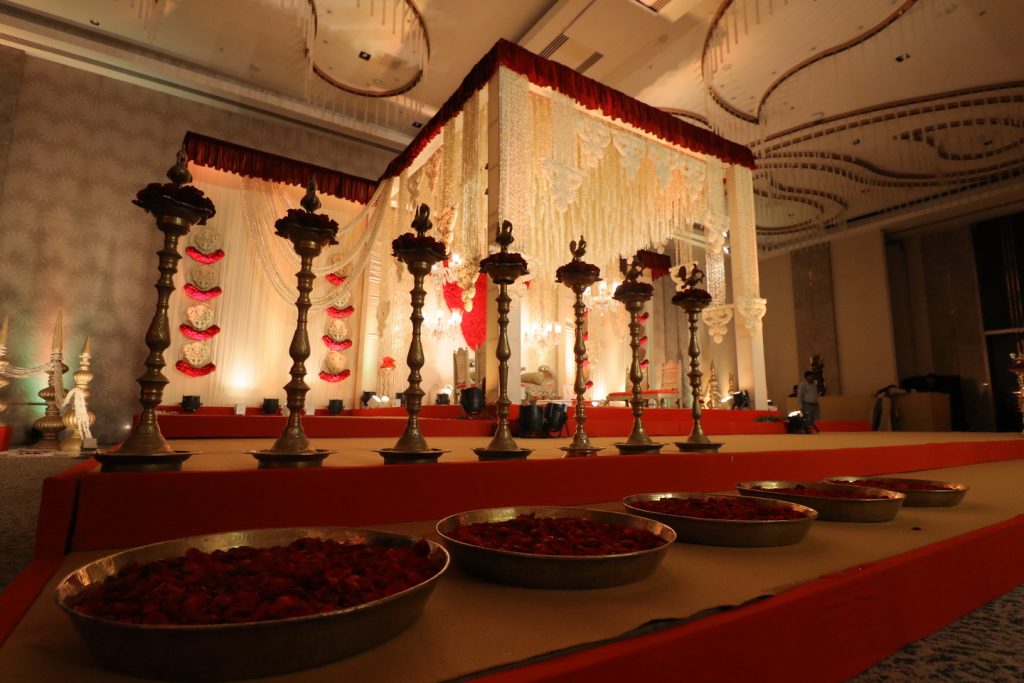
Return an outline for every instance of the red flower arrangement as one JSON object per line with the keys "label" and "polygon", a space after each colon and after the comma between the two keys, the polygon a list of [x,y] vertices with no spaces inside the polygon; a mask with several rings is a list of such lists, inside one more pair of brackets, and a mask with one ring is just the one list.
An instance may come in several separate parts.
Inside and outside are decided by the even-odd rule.
{"label": "red flower arrangement", "polygon": [[200,225],[205,224],[207,220],[215,215],[215,208],[213,202],[199,189],[190,185],[180,185],[173,183],[150,183],[136,194],[136,199],[131,202],[150,213],[154,213],[154,208],[159,206],[161,202],[168,200],[184,207],[199,211],[203,214],[199,221]]}
{"label": "red flower arrangement", "polygon": [[320,379],[324,381],[333,383],[340,382],[348,378],[351,374],[350,370],[346,369],[339,373],[331,373],[324,371],[320,371],[319,374]]}
{"label": "red flower arrangement", "polygon": [[524,272],[528,269],[528,265],[525,259],[521,254],[513,252],[502,252],[498,251],[480,260],[479,265],[481,271],[486,272],[488,266],[493,265],[500,265],[502,266],[515,265],[521,266]]}
{"label": "red flower arrangement", "polygon": [[559,518],[537,517],[533,514],[522,514],[512,520],[501,522],[479,523],[459,527],[450,536],[456,540],[476,546],[493,549],[532,554],[570,556],[590,556],[631,553],[664,545],[665,541],[650,531],[596,520],[569,517]]}
{"label": "red flower arrangement", "polygon": [[182,557],[126,566],[116,575],[86,589],[73,609],[84,615],[126,623],[160,625],[199,625],[245,623],[301,617],[349,608],[402,592],[434,576],[439,570],[431,560],[429,544],[422,540],[410,547],[394,547],[340,542],[315,538],[303,538],[286,545],[267,548],[240,547],[208,553],[192,548]]}
{"label": "red flower arrangement", "polygon": [[221,331],[218,325],[212,325],[204,330],[198,330],[184,323],[179,325],[179,331],[187,338],[194,341],[201,341],[209,339],[215,336]]}
{"label": "red flower arrangement", "polygon": [[[338,223],[327,215],[301,209],[288,209],[285,216],[275,221],[275,231],[277,235],[288,238],[289,225],[297,225],[320,232],[336,233],[338,229]],[[338,243],[332,239],[331,244]]]}
{"label": "red flower arrangement", "polygon": [[352,347],[352,341],[349,339],[345,339],[340,342],[336,342],[327,335],[323,335],[322,340],[326,347],[331,350],[342,351]]}
{"label": "red flower arrangement", "polygon": [[596,265],[582,261],[572,261],[556,268],[556,282],[562,283],[565,276],[574,277],[578,277],[583,276],[588,277],[599,278],[600,274],[600,268]]}
{"label": "red flower arrangement", "polygon": [[193,367],[183,360],[178,360],[175,364],[175,368],[180,372],[191,377],[199,377],[207,375],[215,371],[217,365],[210,363],[200,367]]}
{"label": "red flower arrangement", "polygon": [[188,246],[186,249],[186,254],[196,261],[205,265],[213,264],[224,258],[225,254],[222,249],[218,249],[208,254],[202,252],[192,246]]}
{"label": "red flower arrangement", "polygon": [[621,283],[614,291],[613,296],[614,300],[620,300],[625,296],[639,296],[646,297],[653,296],[654,290],[653,285],[645,282],[627,280]]}
{"label": "red flower arrangement", "polygon": [[667,497],[654,500],[632,502],[629,506],[645,510],[665,514],[710,519],[755,521],[801,519],[807,516],[800,511],[784,505],[765,505],[746,498],[729,496],[703,498],[675,498]]}
{"label": "red flower arrangement", "polygon": [[216,298],[222,294],[222,290],[218,285],[208,290],[202,290],[187,282],[183,287],[183,291],[191,298],[198,301],[207,301]]}
{"label": "red flower arrangement", "polygon": [[471,350],[476,350],[486,339],[486,301],[487,277],[482,272],[476,279],[471,311],[466,311],[462,299],[462,290],[456,283],[445,283],[443,290],[444,299],[449,311],[462,311],[462,322],[460,327],[464,341]]}
{"label": "red flower arrangement", "polygon": [[943,491],[958,490],[952,487],[933,484],[923,481],[897,481],[886,479],[859,479],[854,481],[832,481],[832,483],[871,487],[900,492],[907,491]]}
{"label": "red flower arrangement", "polygon": [[395,359],[389,356],[385,356],[382,360],[380,367],[380,369],[396,369],[396,363]]}
{"label": "red flower arrangement", "polygon": [[792,494],[811,497],[841,499],[877,500],[887,498],[884,496],[879,496],[871,493],[841,489],[828,489],[798,484],[791,487],[780,488],[754,487],[754,490],[776,493]]}
{"label": "red flower arrangement", "polygon": [[342,285],[347,281],[347,277],[340,275],[336,273],[328,273],[324,278],[333,285],[338,286]]}
{"label": "red flower arrangement", "polygon": [[712,295],[706,290],[698,288],[691,288],[676,293],[672,299],[672,304],[682,304],[686,302],[693,302],[706,305],[712,303]]}
{"label": "red flower arrangement", "polygon": [[339,308],[331,306],[326,309],[327,314],[332,317],[342,319],[350,317],[354,312],[354,306],[348,306],[344,308]]}

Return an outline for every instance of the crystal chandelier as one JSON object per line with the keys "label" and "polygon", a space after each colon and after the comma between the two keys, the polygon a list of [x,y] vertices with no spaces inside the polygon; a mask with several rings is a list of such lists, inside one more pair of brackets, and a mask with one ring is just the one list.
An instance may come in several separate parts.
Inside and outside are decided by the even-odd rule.
{"label": "crystal chandelier", "polygon": [[429,334],[435,339],[439,341],[456,339],[461,333],[462,314],[459,310],[451,311],[447,316],[442,310],[438,309],[433,316],[424,321],[423,324],[427,329]]}
{"label": "crystal chandelier", "polygon": [[593,287],[587,288],[584,293],[584,299],[589,309],[598,315],[605,315],[617,311],[621,305],[612,298],[613,293],[621,282],[613,281],[610,285],[604,281],[600,281]]}
{"label": "crystal chandelier", "polygon": [[524,330],[523,335],[524,342],[528,345],[532,346],[545,347],[556,345],[560,342],[563,329],[562,324],[548,322],[541,324],[537,322],[533,322]]}

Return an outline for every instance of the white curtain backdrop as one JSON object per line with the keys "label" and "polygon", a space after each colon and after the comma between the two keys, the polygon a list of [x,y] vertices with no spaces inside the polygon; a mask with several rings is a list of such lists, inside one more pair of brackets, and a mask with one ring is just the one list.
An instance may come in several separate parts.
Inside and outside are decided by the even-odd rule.
{"label": "white curtain backdrop", "polygon": [[[291,362],[288,350],[296,323],[295,277],[299,264],[289,241],[275,235],[273,223],[290,208],[298,208],[304,188],[248,178],[192,165],[194,183],[215,202],[217,214],[208,224],[220,230],[225,257],[215,265],[224,294],[208,302],[221,332],[208,341],[216,371],[203,377],[188,377],[173,367],[188,341],[177,328],[185,319],[185,309],[196,303],[181,290],[195,261],[186,255],[181,259],[170,310],[172,344],[165,354],[167,365],[165,373],[170,382],[164,393],[164,404],[179,403],[183,395],[199,395],[205,406],[260,405],[264,398],[279,398],[283,407]],[[344,399],[347,408],[355,405],[357,376],[356,361],[365,312],[360,309],[365,270],[348,281],[348,303],[356,307],[354,314],[345,320],[353,345],[344,352],[352,375],[336,384],[319,379],[322,361],[328,350],[321,338],[330,319],[324,309],[341,289],[318,276],[312,296],[320,304],[310,311],[309,328],[311,354],[306,363],[306,382],[311,388],[306,399],[307,406],[323,408],[329,399]],[[342,270],[345,274],[359,269],[370,250],[362,248],[368,228],[365,215],[339,238],[340,244],[327,249],[313,264],[319,273],[330,272],[332,260],[353,258]],[[344,227],[359,216],[364,206],[328,195],[321,195],[322,210]],[[179,246],[183,255],[191,240],[186,237]],[[281,282],[289,288],[286,300],[280,291]],[[271,285],[276,276],[279,287]]]}

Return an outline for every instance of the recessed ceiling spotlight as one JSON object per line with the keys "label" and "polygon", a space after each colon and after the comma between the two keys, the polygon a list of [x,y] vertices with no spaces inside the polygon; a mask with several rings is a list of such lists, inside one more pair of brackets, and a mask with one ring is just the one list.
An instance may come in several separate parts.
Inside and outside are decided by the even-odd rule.
{"label": "recessed ceiling spotlight", "polygon": [[369,61],[371,58],[371,54],[367,52],[363,51],[360,51],[358,55],[360,59],[364,60],[365,61]]}
{"label": "recessed ceiling spotlight", "polygon": [[94,19],[89,19],[89,23],[94,26],[100,26],[100,22]]}
{"label": "recessed ceiling spotlight", "polygon": [[423,124],[422,123],[418,121],[414,121],[411,125],[415,128],[422,128]]}
{"label": "recessed ceiling spotlight", "polygon": [[898,63],[901,63],[909,59],[912,56],[908,53],[903,53],[901,54],[896,56],[895,59]]}
{"label": "recessed ceiling spotlight", "polygon": [[860,138],[855,138],[851,141],[852,145],[859,145],[861,142]]}

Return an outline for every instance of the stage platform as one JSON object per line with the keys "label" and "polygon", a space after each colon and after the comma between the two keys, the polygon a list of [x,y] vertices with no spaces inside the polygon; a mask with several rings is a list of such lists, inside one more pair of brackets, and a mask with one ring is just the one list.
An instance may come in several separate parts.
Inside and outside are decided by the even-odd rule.
{"label": "stage platform", "polygon": [[[193,413],[185,413],[177,406],[160,406],[157,418],[164,436],[171,439],[192,438],[276,438],[281,432],[287,418],[283,415],[266,415],[256,408],[248,408],[245,415],[236,415],[231,407],[204,407]],[[319,408],[313,416],[304,416],[303,423],[308,435],[315,438],[398,437],[405,427],[406,415],[404,407],[344,410],[341,415],[329,415]],[[421,408],[420,428],[426,436],[490,436],[494,429],[494,406],[488,406],[483,419],[466,419],[462,407],[455,405],[432,405]],[[702,424],[708,434],[786,434],[785,422],[768,420],[779,417],[778,412],[748,410],[708,410],[703,413]],[[623,407],[596,406],[587,408],[587,432],[593,436],[628,435],[632,425],[631,409]],[[692,426],[690,409],[648,408],[644,413],[645,429],[653,436],[688,434]],[[869,421],[832,421],[817,422],[822,432],[870,431]],[[519,405],[511,406],[511,419],[517,420]],[[571,428],[574,411],[570,406],[568,424]]]}
{"label": "stage platform", "polygon": [[[324,444],[342,448],[335,466],[308,470],[255,470],[253,460],[233,450],[247,441],[183,442],[208,449],[180,473],[99,474],[89,460],[45,482],[35,561],[0,597],[0,638],[10,635],[0,654],[0,680],[132,681],[109,673],[93,662],[48,594],[62,572],[110,550],[187,535],[245,528],[317,525],[370,526],[432,536],[433,520],[460,510],[512,504],[594,505],[615,510],[622,495],[651,490],[730,490],[734,481],[751,478],[813,479],[834,474],[884,474],[920,470],[923,476],[967,482],[972,488],[962,506],[951,509],[904,509],[893,522],[874,525],[816,523],[805,543],[783,549],[730,549],[677,544],[655,577],[631,586],[597,591],[535,591],[491,585],[453,571],[443,580],[421,620],[403,635],[369,652],[326,667],[290,676],[289,681],[350,680],[436,681],[474,673],[493,681],[588,681],[645,677],[657,680],[675,668],[689,680],[842,681],[905,644],[932,631],[1024,581],[1024,503],[1018,484],[1024,477],[1024,441],[1017,435],[869,435],[733,436],[719,455],[606,456],[565,460],[554,456],[558,441],[540,441],[536,460],[499,463],[469,462],[472,439],[440,439],[431,445],[453,449],[450,462],[416,466],[362,465],[362,447],[380,446],[379,440],[339,440]],[[766,661],[799,663],[799,668],[765,667]],[[653,621],[666,628],[634,631]]]}

